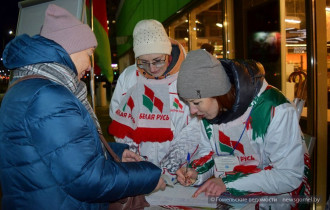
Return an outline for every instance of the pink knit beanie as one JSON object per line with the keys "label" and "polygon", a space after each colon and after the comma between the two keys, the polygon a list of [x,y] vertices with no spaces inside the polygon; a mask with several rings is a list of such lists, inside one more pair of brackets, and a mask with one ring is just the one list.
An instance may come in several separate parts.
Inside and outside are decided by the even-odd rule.
{"label": "pink knit beanie", "polygon": [[86,24],[84,24],[75,17],[68,11],[54,4],[50,4],[46,10],[44,23],[41,30],[40,35],[46,38],[50,39],[54,41],[60,45],[70,54],[82,51],[97,46],[97,41],[95,36],[93,32],[90,27]]}

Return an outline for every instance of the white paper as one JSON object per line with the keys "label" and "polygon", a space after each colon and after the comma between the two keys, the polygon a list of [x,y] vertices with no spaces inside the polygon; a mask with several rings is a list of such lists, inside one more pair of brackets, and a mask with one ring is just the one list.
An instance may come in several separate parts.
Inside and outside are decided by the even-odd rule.
{"label": "white paper", "polygon": [[174,187],[168,187],[163,191],[158,191],[147,196],[146,195],[146,200],[148,201],[151,206],[167,205],[178,206],[190,206],[207,207],[216,208],[216,202],[212,203],[208,201],[208,197],[204,195],[204,193],[200,194],[197,198],[192,198],[193,193],[199,188],[193,187],[185,187],[179,184],[175,184]]}
{"label": "white paper", "polygon": [[[168,187],[163,191],[158,191],[152,194],[146,196],[146,199],[152,207],[155,206],[176,206],[199,207],[203,207],[216,208],[218,204],[214,201],[215,197],[209,197],[202,193],[196,198],[191,197],[198,188],[196,187],[185,187],[179,184],[175,184],[174,187]],[[245,203],[238,203],[234,204],[230,203],[231,207],[230,209],[241,209],[248,204]]]}

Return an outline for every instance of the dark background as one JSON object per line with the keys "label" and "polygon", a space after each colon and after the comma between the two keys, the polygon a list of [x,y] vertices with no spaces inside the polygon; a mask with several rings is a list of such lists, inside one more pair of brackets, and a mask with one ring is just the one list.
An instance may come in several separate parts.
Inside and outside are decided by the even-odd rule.
{"label": "dark background", "polygon": [[[9,32],[11,29],[15,34],[19,11],[18,4],[21,0],[7,0],[6,3],[2,3],[0,7],[0,41],[1,39],[0,48],[0,57],[2,57],[2,53],[5,46],[9,41],[15,37],[15,35],[10,35]],[[121,0],[106,0],[107,8],[107,12],[109,23],[109,34],[110,44],[112,56],[112,62],[115,63],[117,62],[116,50],[115,33],[115,23],[111,22],[116,19],[115,18],[117,10],[118,5]],[[1,61],[0,69],[3,69],[2,63]]]}
{"label": "dark background", "polygon": [[14,32],[16,31],[16,27],[18,16],[18,4],[19,0],[9,0],[11,1],[6,1],[6,3],[2,3],[1,7],[0,8],[0,30],[1,45],[0,50],[1,56],[2,58],[2,52],[4,47],[7,42],[11,40],[15,36],[9,34],[9,30],[11,30]]}

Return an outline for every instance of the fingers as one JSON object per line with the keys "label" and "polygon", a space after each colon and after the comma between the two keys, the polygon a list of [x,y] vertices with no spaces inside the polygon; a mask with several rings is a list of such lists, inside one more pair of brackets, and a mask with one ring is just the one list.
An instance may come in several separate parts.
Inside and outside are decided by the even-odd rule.
{"label": "fingers", "polygon": [[141,156],[133,152],[132,153],[132,157],[130,158],[132,158],[136,161],[138,162],[143,160],[142,159]]}
{"label": "fingers", "polygon": [[192,168],[188,168],[188,172],[187,172],[186,176],[192,179],[197,179],[198,174],[196,170]]}
{"label": "fingers", "polygon": [[186,170],[185,179],[185,186],[189,186],[195,183],[197,178],[198,174],[193,168],[188,168],[187,172]]}
{"label": "fingers", "polygon": [[162,179],[164,178],[160,178],[158,183],[156,187],[153,192],[160,190],[162,190],[162,191],[166,188],[166,184],[164,180]]}
{"label": "fingers", "polygon": [[182,185],[186,184],[185,183],[185,168],[181,168],[177,170],[176,173],[177,177],[177,181]]}
{"label": "fingers", "polygon": [[161,183],[160,190],[163,190],[161,191],[165,190],[166,186],[166,183],[164,181]]}
{"label": "fingers", "polygon": [[177,180],[180,184],[184,186],[188,186],[192,184],[192,180],[190,180],[190,176],[188,175],[189,173],[186,174],[186,169],[187,168],[183,167],[179,169],[179,171],[178,169],[176,173],[177,175]]}
{"label": "fingers", "polygon": [[202,186],[198,188],[192,196],[194,198],[196,198],[200,193],[205,192],[206,188],[207,190],[208,184],[208,180],[207,182],[202,185]]}
{"label": "fingers", "polygon": [[135,162],[142,161],[142,158],[137,154],[129,150],[125,149],[122,156],[122,162]]}
{"label": "fingers", "polygon": [[216,185],[210,185],[205,191],[205,195],[208,196],[219,196],[221,194]]}
{"label": "fingers", "polygon": [[177,177],[177,181],[182,185],[185,185],[185,178],[183,177]]}
{"label": "fingers", "polygon": [[192,185],[196,181],[198,174],[194,169],[190,168],[189,167],[187,171],[185,167],[183,167],[176,171],[177,176],[177,180],[180,184],[184,186],[188,186]]}
{"label": "fingers", "polygon": [[130,153],[128,153],[128,157],[135,160],[136,161],[141,161],[142,159],[139,155],[131,151],[127,151]]}
{"label": "fingers", "polygon": [[121,161],[124,162],[139,162],[135,160],[137,159],[131,158],[125,158]]}
{"label": "fingers", "polygon": [[224,192],[226,191],[226,187],[222,180],[218,178],[215,178],[211,179],[206,182],[194,193],[192,197],[197,197],[200,193],[205,192],[205,195],[208,196],[219,196]]}

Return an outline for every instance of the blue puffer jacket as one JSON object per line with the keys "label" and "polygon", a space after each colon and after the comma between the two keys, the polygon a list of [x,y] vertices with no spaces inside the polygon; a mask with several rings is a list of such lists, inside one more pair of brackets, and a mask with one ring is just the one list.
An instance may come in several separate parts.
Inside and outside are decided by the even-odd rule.
{"label": "blue puffer jacket", "polygon": [[[0,110],[0,177],[3,196],[2,205],[2,210],[25,209],[107,209],[107,202],[138,194],[150,193],[156,186],[160,176],[161,170],[149,162],[129,163],[115,163],[111,157],[105,158],[94,122],[83,104],[65,87],[45,79],[29,79],[21,82],[12,87],[6,94],[2,102]],[[15,68],[31,63],[21,61],[30,60],[25,56],[30,56],[34,63],[40,62],[35,58],[40,52],[44,54],[42,62],[51,62],[55,60],[64,64],[72,60],[62,61],[68,56],[61,47],[50,41],[39,36],[31,38],[25,35],[18,37],[7,46],[4,57],[4,63],[11,68]],[[111,143],[112,149],[121,157],[123,150],[128,147],[123,144]],[[38,51],[38,46],[42,47],[42,50]],[[54,47],[60,49],[54,51]],[[25,57],[20,59],[20,55]]]}

